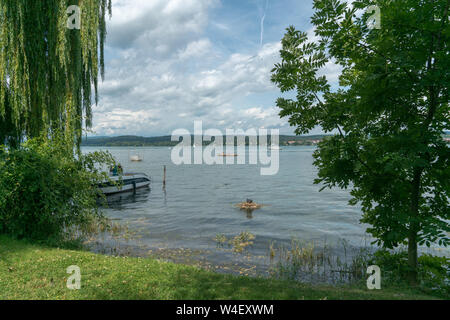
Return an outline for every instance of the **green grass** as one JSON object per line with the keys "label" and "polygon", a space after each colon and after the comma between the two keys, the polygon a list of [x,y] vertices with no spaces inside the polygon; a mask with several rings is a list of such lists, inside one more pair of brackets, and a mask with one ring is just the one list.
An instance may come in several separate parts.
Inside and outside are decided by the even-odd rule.
{"label": "green grass", "polygon": [[[172,299],[283,299],[431,299],[435,298],[410,289],[386,289],[371,291],[364,288],[348,287],[314,286],[270,279],[230,276],[202,270],[194,267],[162,262],[155,259],[114,257],[95,254],[83,251],[76,251],[53,248],[13,240],[0,236],[0,299]],[[73,264],[81,267],[81,290],[69,290],[66,286],[68,275],[65,270]]]}

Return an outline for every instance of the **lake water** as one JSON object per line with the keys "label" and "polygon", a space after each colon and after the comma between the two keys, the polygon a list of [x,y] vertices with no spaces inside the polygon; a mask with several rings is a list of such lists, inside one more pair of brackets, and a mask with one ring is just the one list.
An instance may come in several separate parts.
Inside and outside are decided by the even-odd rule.
{"label": "lake water", "polygon": [[[361,208],[348,205],[349,195],[348,191],[336,189],[319,192],[320,186],[313,183],[317,172],[312,163],[315,147],[283,147],[279,154],[280,164],[278,174],[271,176],[261,176],[259,165],[173,165],[171,159],[171,151],[170,147],[126,148],[117,147],[105,148],[83,148],[84,153],[100,149],[107,150],[124,166],[126,172],[144,172],[152,177],[151,190],[140,190],[136,195],[130,194],[117,195],[109,198],[109,207],[103,209],[107,216],[127,224],[139,234],[139,246],[154,252],[169,252],[175,250],[168,258],[174,261],[179,255],[179,249],[203,253],[201,258],[209,263],[223,266],[226,261],[231,265],[243,265],[243,260],[262,269],[267,265],[267,255],[270,244],[289,244],[293,238],[308,242],[336,244],[342,239],[346,240],[349,246],[360,247],[370,243],[371,239],[365,232],[366,226],[360,224]],[[216,236],[221,233],[229,239],[243,231],[247,231],[255,235],[254,245],[249,249],[249,253],[257,259],[231,254],[229,250],[217,250]],[[265,206],[250,214],[235,207],[237,203],[245,201],[247,197]],[[136,153],[144,157],[144,162],[130,162],[128,157]],[[163,186],[163,165],[167,165],[167,182],[165,190]]]}
{"label": "lake water", "polygon": [[[353,246],[360,246],[368,242],[369,237],[365,233],[365,227],[358,222],[361,216],[360,208],[348,205],[349,195],[347,191],[335,189],[319,192],[320,186],[313,184],[317,171],[312,164],[314,147],[286,147],[279,151],[280,166],[278,174],[270,176],[261,176],[259,165],[174,165],[171,160],[171,149],[167,147],[129,148],[114,147],[108,148],[97,148],[85,147],[82,151],[107,150],[124,166],[126,172],[145,172],[152,177],[151,190],[141,190],[136,195],[126,194],[110,197],[108,208],[103,209],[107,216],[127,223],[131,229],[139,230],[140,237],[139,242],[149,248],[158,249],[162,248],[170,249],[210,250],[218,245],[214,239],[219,233],[231,238],[243,231],[247,231],[255,235],[254,244],[250,250],[254,255],[265,255],[271,243],[288,243],[294,238],[308,242],[325,243],[336,243],[341,239],[345,239]],[[265,206],[251,214],[234,207],[238,203],[245,201],[247,197]],[[144,162],[131,162],[128,158],[136,152],[144,157]],[[163,165],[167,165],[167,179],[165,191],[163,187]],[[215,254],[213,259],[218,259],[219,254]]]}

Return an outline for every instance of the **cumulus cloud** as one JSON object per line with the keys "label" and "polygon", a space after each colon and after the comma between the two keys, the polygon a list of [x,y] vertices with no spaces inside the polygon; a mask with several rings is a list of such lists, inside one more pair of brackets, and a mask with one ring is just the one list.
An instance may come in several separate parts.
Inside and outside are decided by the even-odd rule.
{"label": "cumulus cloud", "polygon": [[183,60],[185,59],[197,57],[201,57],[212,51],[212,45],[209,39],[205,38],[197,41],[194,41],[188,44],[185,49],[179,51],[179,58]]}
{"label": "cumulus cloud", "polygon": [[192,129],[194,120],[204,120],[204,128],[233,129],[288,127],[286,120],[279,118],[275,102],[278,91],[270,81],[270,72],[274,64],[279,61],[280,41],[268,42],[260,47],[258,42],[252,49],[243,47],[232,51],[223,49],[225,45],[217,40],[218,32],[228,32],[228,26],[223,21],[211,21],[210,12],[221,7],[220,0],[114,0],[113,20],[108,24],[106,79],[99,87],[101,101],[94,108],[94,132],[99,135],[119,135],[132,134],[148,136],[170,134],[174,130],[180,128]]}
{"label": "cumulus cloud", "polygon": [[146,0],[115,0],[113,10],[114,13],[112,21],[108,24],[108,45],[116,48],[123,49],[138,47],[145,47],[148,51],[148,55],[161,54],[170,54],[181,45],[185,44],[194,38],[197,34],[201,32],[208,22],[208,9],[218,4],[217,0],[154,0],[150,1]]}

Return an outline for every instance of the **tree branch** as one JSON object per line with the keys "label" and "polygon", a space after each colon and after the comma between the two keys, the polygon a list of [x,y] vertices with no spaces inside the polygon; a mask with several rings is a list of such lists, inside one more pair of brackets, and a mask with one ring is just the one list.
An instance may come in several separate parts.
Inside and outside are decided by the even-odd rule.
{"label": "tree branch", "polygon": [[[373,174],[374,173],[367,163],[366,163],[360,158],[358,153],[352,148],[350,149],[356,158],[369,172]],[[341,129],[339,124],[336,123],[336,126],[342,139],[345,139],[346,137],[343,133]],[[314,91],[313,93],[319,104],[323,107],[325,106],[324,104],[317,95],[316,91],[315,93]]]}

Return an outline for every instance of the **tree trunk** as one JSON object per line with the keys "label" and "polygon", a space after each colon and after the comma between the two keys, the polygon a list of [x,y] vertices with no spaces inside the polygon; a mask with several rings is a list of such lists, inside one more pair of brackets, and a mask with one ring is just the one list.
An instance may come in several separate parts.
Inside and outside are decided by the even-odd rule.
{"label": "tree trunk", "polygon": [[410,231],[410,234],[408,238],[408,262],[409,268],[408,279],[409,281],[411,286],[417,286],[418,282],[418,274],[417,270],[418,266],[418,261],[417,240],[417,233],[413,231]]}
{"label": "tree trunk", "polygon": [[416,168],[414,171],[414,176],[412,184],[411,210],[408,242],[408,263],[409,267],[408,280],[412,286],[416,286],[418,283],[418,257],[417,240],[419,228],[419,208],[420,188],[422,169]]}

